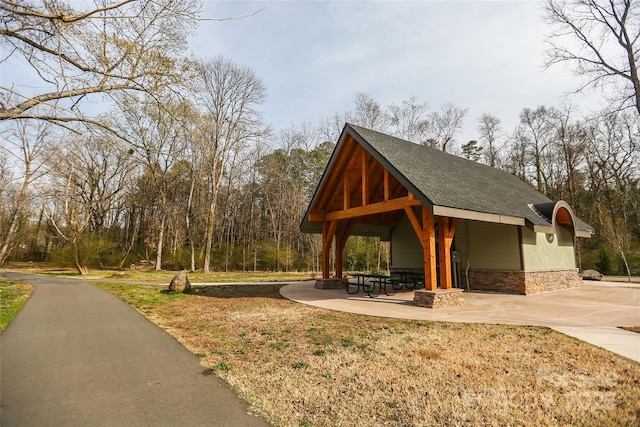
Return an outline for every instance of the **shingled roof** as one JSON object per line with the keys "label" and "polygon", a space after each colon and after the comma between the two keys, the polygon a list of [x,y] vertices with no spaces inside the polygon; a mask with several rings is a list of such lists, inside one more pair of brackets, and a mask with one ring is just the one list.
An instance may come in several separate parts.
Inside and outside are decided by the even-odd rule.
{"label": "shingled roof", "polygon": [[526,226],[535,231],[546,232],[553,232],[553,214],[559,203],[570,213],[576,235],[589,238],[593,230],[590,226],[575,216],[567,204],[563,202],[555,202],[538,192],[535,188],[506,172],[431,148],[420,145],[382,133],[347,123],[312,200],[302,225],[303,231],[315,231],[316,227],[309,227],[308,216],[326,177],[335,162],[335,158],[346,135],[350,135],[406,188],[436,215],[467,219]]}

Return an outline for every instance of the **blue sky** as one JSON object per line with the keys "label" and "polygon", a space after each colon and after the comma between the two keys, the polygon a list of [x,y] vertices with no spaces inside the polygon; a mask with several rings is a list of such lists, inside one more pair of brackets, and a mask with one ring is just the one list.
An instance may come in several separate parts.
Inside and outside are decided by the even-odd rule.
{"label": "blue sky", "polygon": [[[190,44],[195,54],[202,57],[213,57],[219,54],[237,63],[250,66],[268,89],[268,98],[262,107],[267,122],[277,129],[304,122],[317,124],[321,118],[352,109],[356,92],[366,92],[383,106],[398,104],[412,96],[436,109],[448,102],[468,109],[464,130],[458,137],[459,144],[476,138],[477,118],[485,112],[498,116],[503,122],[503,127],[510,132],[518,122],[518,114],[525,107],[561,105],[565,94],[578,86],[570,71],[561,66],[547,70],[543,69],[545,41],[548,28],[542,19],[540,2],[532,1],[205,1],[206,17],[221,18],[246,15],[262,9],[258,14],[238,20],[202,22]],[[585,114],[596,108],[595,100],[578,95],[571,98]]]}

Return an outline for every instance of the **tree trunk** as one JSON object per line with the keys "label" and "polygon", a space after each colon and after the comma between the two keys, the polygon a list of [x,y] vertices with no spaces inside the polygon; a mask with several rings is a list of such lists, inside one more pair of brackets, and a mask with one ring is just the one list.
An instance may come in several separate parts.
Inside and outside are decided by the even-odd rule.
{"label": "tree trunk", "polygon": [[156,271],[160,271],[162,268],[162,259],[163,243],[165,224],[165,217],[166,216],[162,215],[158,236],[157,249],[155,269]]}
{"label": "tree trunk", "polygon": [[203,274],[210,274],[211,254],[213,243],[213,235],[215,228],[215,221],[216,201],[217,197],[215,195],[213,200],[210,206],[209,214],[209,218],[207,226],[204,261],[203,270]]}
{"label": "tree trunk", "polygon": [[133,248],[138,237],[140,225],[136,218],[133,218],[133,229],[131,238],[128,246],[118,266],[119,269],[122,269],[126,260],[127,257]]}
{"label": "tree trunk", "polygon": [[5,238],[0,247],[0,265],[3,265],[8,257],[10,250],[10,246],[17,229],[17,225],[18,223],[17,219],[18,215],[18,211],[16,209],[12,215],[8,230]]}
{"label": "tree trunk", "polygon": [[16,204],[11,215],[10,223],[6,234],[4,240],[0,246],[0,265],[3,265],[8,257],[10,250],[11,244],[18,228],[20,212],[24,203],[29,185],[31,181],[31,176],[32,176],[29,163],[27,161],[25,175],[19,194],[15,202]]}
{"label": "tree trunk", "polygon": [[84,276],[88,275],[89,271],[87,266],[84,263],[80,255],[80,250],[79,246],[77,239],[73,241],[74,255],[74,260],[76,268],[80,275]]}

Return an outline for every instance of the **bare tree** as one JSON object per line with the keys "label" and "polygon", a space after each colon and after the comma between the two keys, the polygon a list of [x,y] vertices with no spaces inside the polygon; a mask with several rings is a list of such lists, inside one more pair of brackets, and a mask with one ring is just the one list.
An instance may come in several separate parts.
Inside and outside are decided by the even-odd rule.
{"label": "bare tree", "polygon": [[207,224],[203,272],[209,273],[211,266],[211,254],[216,223],[216,212],[225,170],[235,157],[234,151],[240,150],[244,145],[265,135],[268,131],[262,122],[260,113],[256,110],[256,106],[263,102],[266,96],[266,89],[261,81],[249,67],[237,65],[219,56],[214,59],[203,61],[198,68],[199,102],[205,112],[208,123],[203,131],[206,136],[203,140],[204,144],[201,148],[206,164],[207,171],[206,175],[210,186],[209,211]]}
{"label": "bare tree", "polygon": [[640,50],[640,3],[634,0],[546,0],[544,9],[546,21],[552,26],[553,30],[548,38],[547,66],[565,62],[571,66],[577,75],[584,77],[584,82],[578,92],[588,88],[597,89],[610,89],[610,99],[614,111],[631,107],[640,115],[640,81],[638,71],[638,57]]}
{"label": "bare tree", "polygon": [[388,129],[390,122],[390,118],[381,107],[380,104],[368,95],[364,93],[357,93],[355,99],[355,110],[353,114],[353,120],[355,124],[377,131],[384,132]]}
{"label": "bare tree", "polygon": [[429,127],[430,139],[434,140],[439,145],[441,150],[445,152],[452,151],[452,146],[455,142],[456,135],[461,131],[464,118],[468,109],[457,107],[450,103],[446,103],[441,107],[440,111],[434,111],[429,116]]}
{"label": "bare tree", "polygon": [[497,167],[499,163],[499,158],[501,130],[501,122],[499,118],[488,113],[484,113],[478,120],[478,125],[477,129],[479,133],[479,141],[485,144],[484,154],[487,164],[493,167]]}
{"label": "bare tree", "polygon": [[317,129],[320,136],[324,141],[337,142],[344,127],[345,123],[354,122],[351,112],[346,112],[342,114],[336,113],[331,116],[321,119]]}
{"label": "bare tree", "polygon": [[199,8],[199,0],[99,0],[77,3],[81,9],[74,9],[71,4],[56,0],[42,0],[37,3],[9,0],[0,0],[0,42],[3,52],[0,63],[16,59],[29,65],[39,80],[26,87],[13,84],[0,86],[0,121],[26,118],[44,120],[66,127],[69,122],[81,122],[113,129],[108,124],[87,116],[80,106],[84,101],[95,101],[97,96],[128,92],[152,92],[159,86],[175,79],[174,60],[186,47],[186,39]]}
{"label": "bare tree", "polygon": [[147,207],[155,209],[154,221],[156,221],[154,242],[156,255],[156,270],[160,270],[162,266],[162,258],[166,227],[171,208],[170,199],[173,181],[172,168],[184,155],[187,142],[184,137],[182,130],[184,116],[183,111],[188,108],[181,100],[167,92],[161,103],[152,97],[146,96],[136,102],[120,102],[123,106],[121,116],[117,125],[122,133],[127,133],[132,155],[137,163],[142,169],[142,181],[146,187],[144,191],[150,194],[143,194],[139,198],[146,196],[149,203]]}
{"label": "bare tree", "polygon": [[427,103],[419,103],[416,97],[412,97],[407,100],[403,101],[400,106],[393,104],[388,107],[393,133],[397,136],[406,140],[427,145],[428,133],[430,128],[429,113],[429,107]]}
{"label": "bare tree", "polygon": [[518,137],[523,145],[528,158],[528,164],[533,167],[533,176],[531,180],[540,192],[545,193],[546,189],[546,176],[543,169],[545,158],[555,137],[554,130],[552,123],[552,116],[555,109],[548,109],[542,105],[534,110],[525,107],[520,114],[520,124],[517,133]]}
{"label": "bare tree", "polygon": [[48,219],[54,230],[73,249],[73,259],[76,269],[82,274],[87,274],[90,265],[100,261],[108,249],[116,247],[116,242],[108,232],[119,229],[123,195],[128,188],[129,178],[133,165],[129,151],[122,142],[108,134],[101,137],[89,136],[82,137],[72,136],[61,139],[53,153],[47,160],[51,168],[51,185],[46,189],[51,201],[47,205]]}
{"label": "bare tree", "polygon": [[587,152],[587,162],[591,195],[602,238],[606,242],[617,252],[623,263],[625,271],[630,281],[631,271],[629,264],[629,257],[633,235],[632,231],[640,219],[637,209],[637,201],[639,189],[640,173],[637,166],[640,162],[638,141],[640,134],[640,122],[635,114],[616,113],[600,117],[596,125],[589,134],[590,139]]}
{"label": "bare tree", "polygon": [[3,167],[3,183],[0,194],[4,195],[2,202],[5,212],[6,229],[0,229],[0,265],[5,262],[11,250],[19,223],[28,210],[29,194],[35,181],[47,172],[45,165],[46,156],[50,154],[49,150],[52,134],[51,126],[43,122],[37,123],[27,120],[14,121],[12,128],[0,134],[4,142],[0,147],[0,152],[14,160],[13,164],[22,177],[13,188],[11,196],[5,191],[10,187],[7,170]]}
{"label": "bare tree", "polygon": [[584,182],[582,171],[584,166],[587,132],[587,127],[583,121],[575,119],[575,106],[565,105],[553,110],[551,120],[555,135],[553,146],[554,160],[549,167],[555,169],[556,181],[550,197],[555,200],[566,200],[576,210],[580,213],[580,194],[583,190]]}
{"label": "bare tree", "polygon": [[527,175],[527,148],[525,140],[522,136],[522,131],[519,125],[508,138],[509,143],[502,168],[518,178],[519,179],[525,182],[529,182]]}

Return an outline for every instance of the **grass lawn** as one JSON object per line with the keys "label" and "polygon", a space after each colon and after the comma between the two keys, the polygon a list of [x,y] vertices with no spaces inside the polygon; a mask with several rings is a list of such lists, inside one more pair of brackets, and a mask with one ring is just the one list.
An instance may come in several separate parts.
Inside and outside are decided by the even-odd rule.
{"label": "grass lawn", "polygon": [[637,425],[640,421],[640,365],[611,353],[543,327],[510,326],[412,321],[369,317],[305,306],[283,299],[278,292],[280,285],[216,286],[196,287],[191,294],[169,294],[155,286],[139,286],[100,282],[101,287],[118,296],[174,336],[251,403],[255,412],[281,426],[444,425]]}
{"label": "grass lawn", "polygon": [[[58,277],[67,277],[82,278],[88,280],[105,280],[114,281],[121,280],[155,284],[162,283],[168,285],[172,278],[179,273],[178,271],[156,270],[106,270],[90,269],[88,276],[82,276],[73,268],[52,268],[45,263],[14,263],[3,267],[7,270],[35,274],[48,275]],[[188,277],[191,283],[223,283],[246,282],[281,282],[306,280],[310,278],[310,272],[265,272],[259,271],[255,273],[238,271],[224,272],[217,271],[206,274],[199,272],[187,272]]]}
{"label": "grass lawn", "polygon": [[15,281],[10,280],[0,277],[0,333],[2,333],[20,310],[31,294],[33,287],[29,284],[25,282]]}

